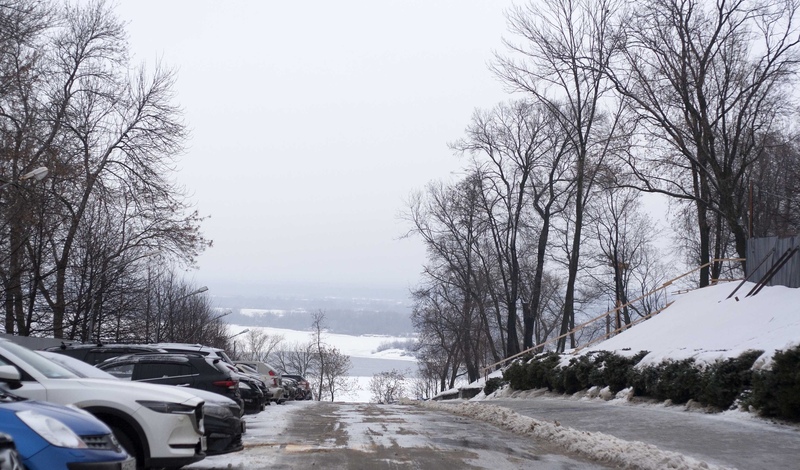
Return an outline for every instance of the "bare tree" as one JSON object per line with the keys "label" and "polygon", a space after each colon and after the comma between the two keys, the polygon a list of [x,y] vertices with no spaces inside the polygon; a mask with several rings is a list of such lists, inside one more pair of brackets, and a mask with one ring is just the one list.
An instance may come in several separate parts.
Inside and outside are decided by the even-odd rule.
{"label": "bare tree", "polygon": [[[490,284],[487,272],[496,258],[491,252],[492,240],[483,220],[480,204],[482,187],[480,177],[470,175],[454,185],[430,184],[426,191],[412,198],[408,218],[414,225],[413,233],[420,235],[428,249],[429,261],[425,266],[423,285],[415,290],[415,301],[418,302],[416,328],[431,328],[437,332],[432,336],[443,337],[453,345],[450,365],[457,365],[454,370],[465,367],[469,377],[478,378],[487,357],[497,360],[502,352],[498,346],[503,344],[506,324],[501,307]],[[441,330],[449,330],[450,334],[440,335]]]}
{"label": "bare tree", "polygon": [[356,381],[348,377],[351,366],[351,361],[349,356],[341,352],[338,348],[331,346],[325,346],[321,354],[324,358],[325,368],[320,370],[316,375],[316,379],[322,384],[319,389],[321,401],[323,393],[330,397],[330,401],[333,402],[336,396],[348,393],[354,391],[359,387]]}
{"label": "bare tree", "polygon": [[[614,139],[619,127],[619,110],[605,105],[609,90],[605,71],[613,52],[613,44],[610,40],[610,22],[618,4],[612,0],[546,0],[524,7],[513,8],[508,16],[511,29],[522,41],[518,44],[505,40],[512,57],[497,56],[494,72],[513,90],[523,92],[548,109],[570,146],[569,150],[573,168],[574,188],[573,215],[571,221],[572,239],[568,251],[568,272],[561,329],[562,336],[574,325],[576,281],[579,267],[580,249],[583,238],[584,212],[593,191],[596,170],[614,149]],[[566,338],[559,340],[558,349],[563,350],[566,345]],[[576,344],[572,336],[572,348]]]}
{"label": "bare tree", "polygon": [[251,328],[244,336],[241,342],[243,343],[241,348],[243,357],[247,360],[263,362],[268,362],[273,353],[284,341],[284,336],[279,334],[269,334],[260,329]]}
{"label": "bare tree", "polygon": [[[597,266],[595,279],[600,287],[612,301],[615,307],[626,305],[631,297],[631,280],[635,272],[641,268],[646,252],[654,253],[653,240],[658,235],[658,231],[649,216],[641,212],[640,193],[630,189],[607,187],[598,199],[601,204],[597,204],[596,212],[593,216],[597,250],[594,256]],[[630,308],[624,307],[617,313],[617,328],[631,323]],[[634,291],[634,298],[646,293]]]}
{"label": "bare tree", "polygon": [[325,328],[325,313],[320,310],[312,313],[312,353],[310,367],[307,374],[317,383],[317,399],[321,400],[323,396],[329,396],[331,401],[334,401],[336,394],[351,392],[358,385],[348,378],[351,362],[349,357],[336,348],[326,344],[324,340]]}
{"label": "bare tree", "polygon": [[547,122],[532,104],[523,100],[506,105],[500,105],[488,112],[476,112],[464,138],[451,145],[453,149],[471,156],[475,167],[475,173],[481,180],[481,196],[483,215],[491,232],[498,276],[501,283],[501,295],[506,315],[506,358],[520,352],[519,337],[516,326],[518,321],[517,307],[520,301],[522,270],[520,256],[525,210],[531,204],[528,189],[537,158],[547,143],[543,130]]}
{"label": "bare tree", "polygon": [[131,261],[154,249],[184,265],[191,265],[195,256],[209,244],[198,231],[201,219],[185,200],[185,191],[173,181],[174,159],[182,150],[186,133],[179,109],[173,102],[174,73],[157,65],[153,72],[129,64],[124,25],[104,1],[65,5],[49,10],[47,2],[8,1],[0,3],[3,42],[0,50],[0,169],[6,181],[13,181],[34,167],[48,166],[50,175],[39,188],[12,187],[13,191],[4,191],[2,227],[9,241],[0,258],[0,276],[5,284],[6,331],[24,334],[48,332],[59,338],[69,334],[87,340],[108,322],[122,325],[132,313],[122,287],[138,289],[145,281],[134,274],[138,264]]}
{"label": "bare tree", "polygon": [[378,373],[371,378],[369,387],[371,394],[371,401],[381,404],[388,404],[395,403],[404,396],[406,387],[405,383],[406,379],[406,373],[392,369],[391,371]]}
{"label": "bare tree", "polygon": [[[662,193],[693,204],[700,245],[697,262],[703,264],[710,262],[714,237],[719,251],[727,230],[732,234],[736,253],[745,258],[746,233],[747,170],[758,161],[774,136],[775,125],[783,119],[795,115],[794,86],[798,62],[797,47],[800,40],[797,24],[798,1],[792,0],[771,0],[765,1],[645,0],[630,8],[620,27],[620,62],[608,71],[618,91],[632,103],[630,108],[644,128],[648,149],[631,155],[629,160],[631,172],[638,177],[644,190]],[[700,286],[704,286],[719,273],[719,264],[700,271]],[[659,143],[664,143],[662,152],[653,152]]]}
{"label": "bare tree", "polygon": [[316,344],[312,341],[301,343],[296,342],[285,347],[279,349],[272,354],[271,358],[280,369],[290,373],[295,373],[304,377],[308,376],[313,364],[314,350]]}

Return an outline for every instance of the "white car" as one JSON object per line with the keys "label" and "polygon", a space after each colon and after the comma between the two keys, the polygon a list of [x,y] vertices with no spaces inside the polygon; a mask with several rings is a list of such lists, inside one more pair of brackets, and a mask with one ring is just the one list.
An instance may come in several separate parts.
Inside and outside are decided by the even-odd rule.
{"label": "white car", "polygon": [[206,443],[204,436],[203,408],[204,400],[178,389],[172,390],[146,384],[82,378],[52,361],[26,348],[6,340],[0,339],[0,381],[9,382],[16,394],[26,398],[42,400],[66,405],[72,404],[93,414],[111,428],[117,438],[129,454],[136,457],[138,468],[165,467],[178,467],[202,460],[205,456]]}
{"label": "white car", "polygon": [[282,374],[269,364],[258,361],[235,361],[236,367],[243,367],[248,372],[256,375],[267,384],[272,394],[272,400],[279,404],[283,404],[288,397],[287,392],[283,384]]}

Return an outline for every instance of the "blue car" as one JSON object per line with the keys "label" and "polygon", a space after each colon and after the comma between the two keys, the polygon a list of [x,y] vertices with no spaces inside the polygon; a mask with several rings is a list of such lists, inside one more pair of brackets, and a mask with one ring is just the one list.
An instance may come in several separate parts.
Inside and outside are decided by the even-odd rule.
{"label": "blue car", "polygon": [[135,461],[121,447],[107,426],[87,412],[75,408],[37,401],[26,400],[0,388],[0,432],[10,435],[16,443],[17,450],[26,470],[134,470],[136,466]]}

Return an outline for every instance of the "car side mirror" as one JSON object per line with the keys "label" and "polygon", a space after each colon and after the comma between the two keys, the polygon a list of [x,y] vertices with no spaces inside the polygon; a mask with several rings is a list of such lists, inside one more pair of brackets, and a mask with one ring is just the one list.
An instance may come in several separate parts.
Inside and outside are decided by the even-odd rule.
{"label": "car side mirror", "polygon": [[6,382],[11,389],[16,389],[21,387],[21,377],[20,373],[16,367],[11,365],[4,365],[0,367],[0,381]]}

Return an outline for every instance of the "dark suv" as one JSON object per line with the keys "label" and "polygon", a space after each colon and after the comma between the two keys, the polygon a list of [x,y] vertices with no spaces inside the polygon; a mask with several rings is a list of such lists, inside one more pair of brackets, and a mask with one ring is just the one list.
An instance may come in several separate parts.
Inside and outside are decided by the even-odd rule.
{"label": "dark suv", "polygon": [[61,346],[57,346],[44,349],[44,350],[69,356],[75,358],[92,365],[96,365],[108,359],[128,354],[151,353],[163,353],[168,351],[157,347],[142,345],[114,344],[68,344],[62,343]]}
{"label": "dark suv", "polygon": [[95,366],[120,379],[138,381],[149,383],[180,386],[194,388],[208,391],[226,396],[234,400],[244,409],[244,403],[240,394],[238,377],[222,362],[218,359],[205,357],[199,354],[160,353],[125,355],[111,358]]}
{"label": "dark suv", "polygon": [[293,379],[297,382],[298,386],[298,391],[295,400],[312,400],[313,396],[312,391],[310,387],[310,383],[301,375],[291,374],[285,374],[281,374],[283,378],[288,378]]}

